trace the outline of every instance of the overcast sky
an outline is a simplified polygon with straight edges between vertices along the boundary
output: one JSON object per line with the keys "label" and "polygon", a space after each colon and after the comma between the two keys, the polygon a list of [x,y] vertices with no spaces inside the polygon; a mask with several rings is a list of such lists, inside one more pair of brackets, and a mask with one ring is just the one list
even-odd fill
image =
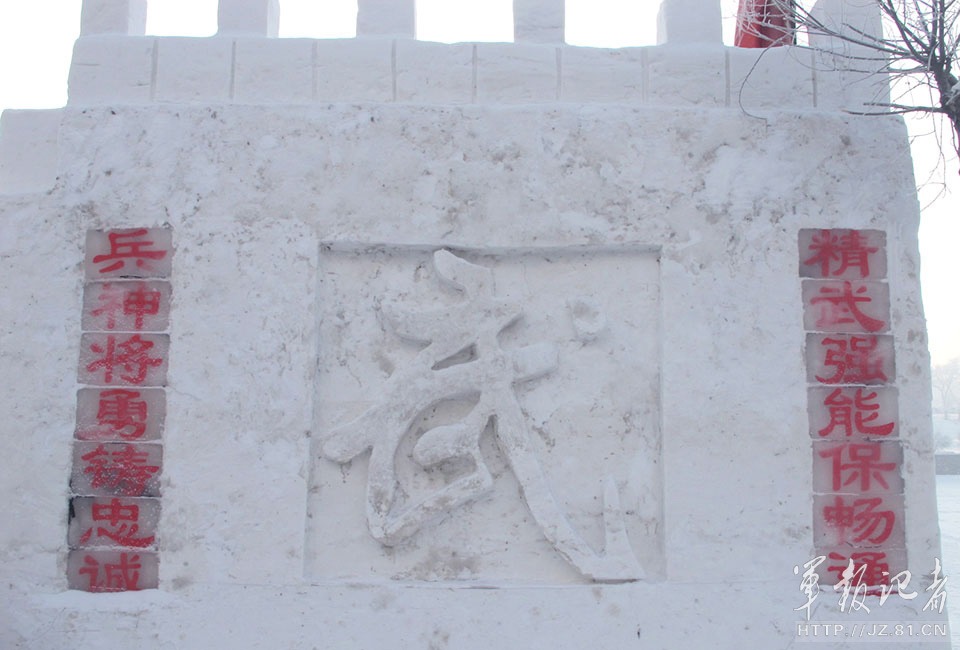
{"label": "overcast sky", "polygon": [[[79,32],[80,0],[0,0],[0,108],[55,108],[66,102],[66,80],[73,43]],[[960,255],[954,250],[960,242],[960,188],[957,160],[951,159],[946,174],[937,174],[921,190],[921,203],[926,204],[942,191],[944,177],[948,183],[947,192],[924,209],[921,225],[922,279],[931,350],[935,364],[960,356]],[[607,47],[655,44],[658,0],[567,0],[566,40],[572,44]],[[512,41],[512,0],[417,0],[417,37],[427,40],[456,41],[483,40]],[[356,0],[281,0],[280,37],[350,37],[354,35]],[[216,31],[217,0],[149,0],[147,33],[162,35],[209,36]],[[926,180],[938,150],[936,141],[925,136],[913,147],[917,179]],[[723,0],[725,41],[730,42],[737,0]],[[915,134],[930,132],[930,121],[915,119],[907,123]]]}

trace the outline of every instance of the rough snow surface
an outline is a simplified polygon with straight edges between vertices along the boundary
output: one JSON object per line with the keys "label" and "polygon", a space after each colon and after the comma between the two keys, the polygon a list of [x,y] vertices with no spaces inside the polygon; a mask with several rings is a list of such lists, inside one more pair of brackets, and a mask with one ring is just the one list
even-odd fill
{"label": "rough snow surface", "polygon": [[[305,648],[658,647],[784,648],[793,644],[802,596],[793,568],[813,552],[813,486],[797,239],[800,228],[862,228],[886,232],[891,321],[903,456],[907,554],[913,575],[928,574],[941,551],[936,524],[928,364],[918,278],[917,215],[904,127],[895,118],[869,120],[828,113],[771,111],[760,121],[736,110],[612,105],[458,106],[360,103],[291,108],[235,105],[69,107],[60,130],[58,182],[49,193],[0,198],[0,341],[7,384],[0,395],[3,513],[0,546],[4,599],[0,644],[6,647]],[[140,593],[92,595],[65,591],[66,514],[81,335],[83,242],[88,229],[171,224],[175,246],[159,528],[160,590]],[[456,349],[431,372],[467,367],[472,354],[493,360],[488,377],[502,383],[497,403],[523,415],[527,438],[499,440],[493,428],[454,427],[481,398],[469,389],[419,423],[424,435],[400,451],[421,468],[455,450],[477,452],[470,464],[441,466],[422,479],[407,464],[401,506],[485,464],[491,475],[490,489],[458,492],[447,506],[378,542],[380,493],[368,493],[373,455],[325,449],[322,441],[386,400],[391,377],[414,363],[425,342],[414,313],[457,308],[468,286],[432,265],[438,250],[489,270],[496,289],[464,325],[499,316],[498,299],[524,315],[474,351]],[[565,521],[595,554],[618,532],[618,517],[644,576],[623,584],[578,568],[560,530]],[[882,620],[917,621],[922,602],[885,604]],[[532,455],[548,478],[549,494],[519,477],[536,475]],[[537,516],[552,498],[564,519]],[[427,388],[411,384],[394,389],[408,398]],[[824,599],[819,620],[838,617]]]}

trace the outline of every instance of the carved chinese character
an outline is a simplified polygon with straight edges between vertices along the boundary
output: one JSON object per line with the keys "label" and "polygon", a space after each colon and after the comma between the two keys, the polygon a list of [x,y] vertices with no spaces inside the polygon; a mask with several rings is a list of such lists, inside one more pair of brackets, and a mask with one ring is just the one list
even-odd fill
{"label": "carved chinese character", "polygon": [[801,262],[800,273],[802,277],[832,278],[884,278],[886,273],[885,246],[885,235],[882,231],[868,230],[801,230],[799,235]]}
{"label": "carved chinese character", "polygon": [[834,335],[826,336],[813,334],[807,336],[807,369],[809,381],[825,384],[881,384],[893,381],[895,377],[893,341],[891,336],[864,335]]}
{"label": "carved chinese character", "polygon": [[[519,346],[504,346],[500,335],[524,316],[524,302],[498,292],[491,269],[467,261],[445,250],[432,255],[437,278],[458,291],[461,299],[448,307],[429,309],[384,305],[385,320],[399,338],[419,343],[420,350],[392,371],[373,404],[356,418],[322,434],[318,443],[323,457],[344,464],[370,450],[366,497],[367,524],[371,535],[384,545],[398,545],[453,509],[489,492],[494,482],[487,458],[481,453],[480,440],[485,431],[495,440],[519,483],[531,515],[558,552],[584,575],[597,580],[635,580],[643,574],[627,537],[615,482],[609,477],[605,482],[600,550],[593,549],[554,496],[517,393],[522,385],[555,372],[558,361],[556,345],[542,340]],[[412,495],[404,489],[398,469],[398,451],[406,439],[411,442],[409,457],[417,474],[453,464],[468,467],[436,490]],[[607,326],[598,306],[582,302],[574,307],[574,332],[583,343],[602,337]],[[451,401],[464,402],[464,411],[451,422],[437,423],[410,437],[407,433],[419,428],[424,413]]]}
{"label": "carved chinese character", "polygon": [[877,282],[825,281],[809,280],[803,282],[804,322],[807,331],[817,331],[860,333],[874,333],[888,330],[889,294],[887,284]]}
{"label": "carved chinese character", "polygon": [[159,475],[161,467],[161,447],[156,444],[98,443],[79,442],[75,444],[74,463],[71,485],[75,494],[98,496],[159,496]]}
{"label": "carved chinese character", "polygon": [[88,283],[85,288],[84,296],[83,329],[87,331],[160,331],[166,330],[169,316],[170,283],[161,281],[114,281],[101,283]]}
{"label": "carved chinese character", "polygon": [[88,233],[86,245],[87,265],[87,276],[91,278],[126,277],[169,277],[171,267],[170,260],[172,252],[171,231],[166,228],[141,228],[106,231],[92,231]]}
{"label": "carved chinese character", "polygon": [[132,591],[156,588],[158,584],[158,562],[156,553],[144,551],[112,551],[74,550],[68,556],[67,565],[68,587],[74,589],[98,593],[109,592]]}
{"label": "carved chinese character", "polygon": [[166,381],[167,355],[169,347],[169,339],[168,335],[145,334],[126,335],[122,334],[84,334],[81,340],[81,359],[79,373],[79,382],[88,384],[141,386],[153,386],[164,385]]}
{"label": "carved chinese character", "polygon": [[861,443],[814,443],[814,488],[819,492],[865,493],[869,491],[891,493],[899,493],[902,489],[902,479],[898,470],[903,456],[898,442],[875,442],[865,441]]}
{"label": "carved chinese character", "polygon": [[811,432],[815,437],[847,438],[892,437],[896,435],[897,417],[896,390],[887,388],[836,387],[825,389],[811,389],[809,393],[809,408]]}
{"label": "carved chinese character", "polygon": [[151,498],[100,498],[78,497],[70,501],[70,520],[68,538],[71,548],[106,546],[116,546],[138,548],[148,548],[154,544],[156,526],[159,516],[159,500]]}

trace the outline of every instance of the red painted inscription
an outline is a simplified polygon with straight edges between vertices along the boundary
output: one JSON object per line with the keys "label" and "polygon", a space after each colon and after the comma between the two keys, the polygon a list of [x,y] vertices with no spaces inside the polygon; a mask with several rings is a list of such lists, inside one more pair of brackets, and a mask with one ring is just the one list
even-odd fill
{"label": "red painted inscription", "polygon": [[147,270],[152,268],[150,261],[163,259],[167,254],[166,250],[150,249],[156,243],[148,236],[148,229],[137,229],[128,231],[116,231],[108,233],[110,249],[108,253],[94,256],[92,260],[94,265],[103,265],[98,269],[98,273],[110,273],[124,268],[130,261],[137,267]]}
{"label": "red painted inscription", "polygon": [[844,389],[836,388],[826,396],[823,402],[829,414],[829,423],[818,431],[819,435],[825,437],[838,432],[848,437],[855,433],[870,436],[887,436],[894,430],[895,422],[878,422],[880,405],[876,402],[878,395],[876,391],[861,388],[857,388],[853,397],[844,394]]}
{"label": "red painted inscription", "polygon": [[160,470],[159,462],[151,459],[150,446],[139,446],[125,443],[113,444],[104,443],[98,445],[90,451],[80,456],[82,474],[87,475],[90,487],[96,495],[102,493],[121,496],[140,496],[152,492],[148,488],[155,483],[154,477]]}
{"label": "red painted inscription", "polygon": [[889,539],[896,521],[896,513],[889,509],[880,509],[884,499],[880,497],[861,498],[845,500],[843,496],[837,495],[831,504],[823,507],[822,514],[826,526],[834,532],[834,542],[838,544],[871,545],[881,544]]}
{"label": "red painted inscription", "polygon": [[814,324],[815,328],[833,331],[855,331],[878,332],[886,329],[886,321],[865,314],[864,309],[874,303],[874,297],[869,293],[870,285],[859,283],[855,284],[850,281],[843,281],[841,286],[836,286],[832,283],[818,285],[818,292],[810,301],[811,306],[816,306],[818,316]]}
{"label": "red painted inscription", "polygon": [[817,452],[820,458],[828,460],[830,468],[831,491],[838,492],[844,490],[862,492],[880,489],[891,490],[897,487],[896,471],[899,463],[883,459],[884,448],[881,443],[865,442],[836,445],[819,448]]}
{"label": "red painted inscription", "polygon": [[814,265],[818,267],[820,277],[842,276],[847,270],[857,272],[861,278],[870,277],[870,256],[880,251],[878,247],[870,245],[866,236],[857,230],[844,231],[828,230],[821,230],[819,234],[814,234],[808,248],[811,255],[803,261],[803,265]]}
{"label": "red painted inscription", "polygon": [[78,570],[81,575],[86,575],[88,579],[87,591],[96,592],[125,591],[140,590],[138,583],[142,566],[139,562],[140,558],[136,553],[120,553],[119,563],[101,563],[93,556],[88,554],[83,557],[84,566]]}
{"label": "red painted inscription", "polygon": [[96,317],[103,316],[105,329],[112,330],[117,327],[117,322],[125,317],[131,322],[131,329],[139,331],[144,329],[144,317],[157,315],[160,310],[162,293],[157,289],[151,289],[144,283],[108,283],[100,284],[100,291],[97,297],[99,307],[91,311],[91,315]]}
{"label": "red painted inscription", "polygon": [[155,539],[154,535],[144,536],[138,536],[140,529],[140,509],[138,505],[128,502],[123,502],[117,498],[113,498],[109,504],[92,503],[92,519],[95,525],[88,528],[80,537],[78,544],[82,546],[89,544],[92,538],[107,538],[115,545],[128,547],[143,548],[150,546]]}
{"label": "red painted inscription", "polygon": [[822,370],[814,375],[817,382],[826,384],[887,383],[890,379],[888,372],[892,365],[892,355],[886,350],[879,347],[880,337],[874,335],[864,336],[850,335],[852,336],[816,337],[817,347],[814,351],[815,360]]}
{"label": "red painted inscription", "polygon": [[162,366],[163,362],[162,357],[151,356],[151,351],[154,346],[153,342],[142,338],[138,335],[133,335],[127,338],[120,336],[108,335],[104,344],[95,343],[90,345],[90,351],[102,356],[85,366],[88,372],[95,373],[99,371],[103,371],[103,383],[110,384],[114,382],[114,373],[118,371],[120,379],[133,384],[142,384],[146,378],[149,368]]}

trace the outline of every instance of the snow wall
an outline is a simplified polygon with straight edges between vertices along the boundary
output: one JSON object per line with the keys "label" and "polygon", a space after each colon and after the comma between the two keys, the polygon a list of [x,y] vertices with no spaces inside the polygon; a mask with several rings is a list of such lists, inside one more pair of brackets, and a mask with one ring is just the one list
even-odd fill
{"label": "snow wall", "polygon": [[[658,46],[609,50],[564,45],[562,1],[515,0],[516,43],[440,44],[414,40],[412,0],[360,0],[357,39],[276,39],[276,2],[220,0],[220,34],[210,38],[145,37],[143,0],[85,0],[65,109],[4,112],[0,142],[3,426],[0,646],[22,648],[784,648],[815,635],[858,633],[852,624],[904,624],[925,641],[944,639],[945,616],[926,608],[940,547],[935,505],[928,360],[919,285],[918,212],[906,132],[899,117],[858,117],[843,111],[885,98],[884,80],[843,70],[842,58],[797,46],[754,52],[722,46],[717,1],[664,0]],[[856,568],[909,570],[918,598],[862,596],[872,611],[841,611],[832,586],[853,556]],[[879,27],[869,4],[821,2],[821,16],[869,32]],[[804,566],[819,555],[820,592],[807,620]]]}

